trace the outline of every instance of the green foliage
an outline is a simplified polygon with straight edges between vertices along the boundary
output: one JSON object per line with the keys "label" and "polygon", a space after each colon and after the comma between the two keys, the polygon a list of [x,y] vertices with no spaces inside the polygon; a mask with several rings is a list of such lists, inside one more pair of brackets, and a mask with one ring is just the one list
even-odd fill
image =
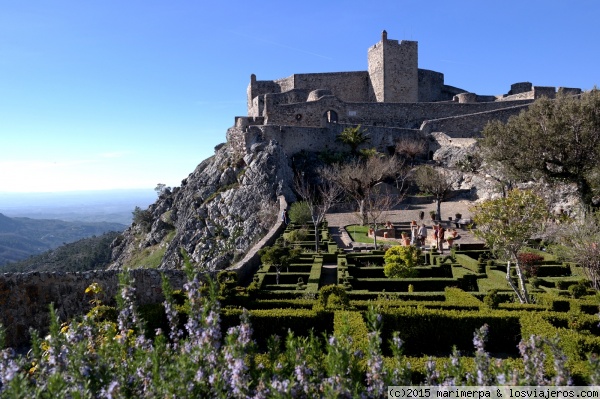
{"label": "green foliage", "polygon": [[[401,339],[405,342],[405,353],[409,355],[434,355],[440,353],[450,353],[454,345],[461,351],[472,351],[473,331],[488,323],[490,334],[486,348],[492,352],[501,352],[507,354],[515,355],[520,334],[520,314],[513,312],[498,310],[493,311],[475,310],[450,310],[428,309],[421,307],[400,307],[395,309],[389,308],[382,311],[383,320],[382,339],[384,343],[388,342],[394,331],[398,331]],[[443,333],[439,333],[439,326],[444,326]],[[384,355],[388,348],[384,347]]]}
{"label": "green foliage", "polygon": [[431,193],[436,199],[441,201],[445,199],[450,192],[452,187],[451,183],[442,170],[438,170],[431,166],[425,165],[416,169],[414,176],[414,180],[421,192]]}
{"label": "green foliage", "polygon": [[141,227],[143,231],[148,232],[153,222],[153,217],[151,212],[147,209],[143,210],[137,205],[132,213],[133,218],[133,222]]}
{"label": "green foliage", "polygon": [[477,171],[481,166],[482,160],[480,155],[477,153],[475,154],[467,154],[462,158],[456,162],[456,167],[460,170],[464,172],[470,172],[472,173]]}
{"label": "green foliage", "polygon": [[38,272],[50,271],[65,272],[79,272],[93,270],[103,270],[110,264],[112,252],[111,243],[120,238],[120,233],[116,232],[111,232],[100,235],[81,239],[72,243],[63,245],[57,248],[15,263],[9,263],[3,267],[3,272],[19,272],[21,273],[39,271]]}
{"label": "green foliage", "polygon": [[290,264],[299,257],[302,252],[300,248],[289,247],[285,247],[278,245],[272,245],[274,246],[262,248],[259,253],[263,265],[277,265],[286,266]]}
{"label": "green foliage", "polygon": [[327,285],[320,288],[319,293],[319,302],[322,307],[326,309],[345,309],[349,307],[349,301],[348,296],[346,290],[343,286],[337,285]]}
{"label": "green foliage", "polygon": [[293,203],[290,207],[289,213],[290,221],[293,223],[301,225],[305,225],[312,220],[312,216],[309,204],[305,201],[298,201]]}
{"label": "green foliage", "polygon": [[238,284],[238,276],[236,272],[223,270],[217,274],[217,280],[219,292],[219,296],[221,300],[231,299],[230,298],[235,295],[235,288]]}
{"label": "green foliage", "polygon": [[462,289],[451,287],[447,287],[445,290],[446,303],[458,304],[468,306],[480,307],[482,304],[482,302],[471,294],[466,292]]}
{"label": "green foliage", "polygon": [[354,127],[347,127],[337,136],[336,140],[345,144],[349,146],[353,155],[357,155],[358,154],[357,150],[359,146],[370,141],[370,137],[366,134],[366,130],[362,130],[361,125]]}
{"label": "green foliage", "polygon": [[585,283],[581,282],[577,283],[579,284],[571,285],[568,289],[568,290],[572,297],[576,299],[581,297],[587,294],[587,287]]}
{"label": "green foliage", "polygon": [[493,309],[497,309],[502,300],[502,299],[498,294],[498,290],[494,289],[488,292],[484,298],[483,302],[488,308]]}
{"label": "green foliage", "polygon": [[553,247],[553,251],[561,258],[575,263],[580,266],[584,273],[595,289],[600,289],[600,212],[594,212],[588,211],[581,220],[575,221],[566,225],[559,234],[558,240],[560,244]]}
{"label": "green foliage", "polygon": [[417,272],[414,268],[419,262],[421,253],[420,249],[415,246],[394,246],[387,250],[384,256],[385,265],[384,266],[384,274],[390,278],[405,278],[417,276]]}
{"label": "green foliage", "polygon": [[476,205],[472,209],[477,229],[473,230],[474,235],[484,240],[489,248],[498,256],[508,260],[517,261],[517,255],[522,248],[526,246],[528,240],[535,234],[541,231],[548,216],[547,206],[544,199],[530,191],[511,190],[506,197],[488,200]]}
{"label": "green foliage", "polygon": [[552,182],[576,182],[582,203],[590,205],[594,196],[599,192],[600,152],[600,93],[596,88],[578,97],[559,96],[554,100],[544,98],[536,100],[527,110],[512,118],[505,124],[498,121],[490,122],[483,131],[483,140],[480,141],[485,159],[488,163],[499,165],[504,173],[514,180],[528,181],[542,177]]}
{"label": "green foliage", "polygon": [[307,237],[308,237],[309,233],[308,229],[304,228],[299,228],[301,229],[295,229],[291,231],[287,232],[283,234],[284,240],[289,243],[299,242],[302,241],[306,241]]}

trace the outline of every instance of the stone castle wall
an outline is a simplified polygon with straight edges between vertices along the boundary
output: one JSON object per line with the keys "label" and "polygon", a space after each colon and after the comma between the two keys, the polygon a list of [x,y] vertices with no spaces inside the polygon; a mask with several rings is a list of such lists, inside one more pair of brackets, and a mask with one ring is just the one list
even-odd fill
{"label": "stone castle wall", "polygon": [[487,123],[493,120],[498,120],[505,123],[511,116],[516,115],[527,108],[530,103],[528,103],[507,108],[472,114],[452,117],[429,120],[422,124],[421,131],[426,134],[437,132],[442,132],[452,138],[467,138],[478,137]]}
{"label": "stone castle wall", "polygon": [[[118,275],[121,271],[111,270],[109,271],[93,271],[77,273],[64,273],[60,272],[44,273],[40,272],[7,274],[0,274],[0,322],[6,330],[7,345],[14,347],[26,345],[30,342],[29,328],[33,328],[46,335],[49,324],[49,304],[53,303],[61,322],[86,314],[91,308],[90,301],[93,297],[85,293],[85,289],[94,282],[99,283],[104,291],[100,298],[104,304],[114,306],[119,284]],[[161,272],[166,275],[174,289],[181,289],[186,279],[184,272],[172,270],[137,269],[130,272],[136,289],[136,304],[141,305],[152,303],[159,303],[163,301]]]}
{"label": "stone castle wall", "polygon": [[327,127],[325,112],[333,111],[337,114],[337,123],[396,127],[413,129],[418,128],[425,120],[445,118],[495,110],[530,103],[531,100],[509,102],[462,103],[452,102],[420,103],[347,103],[339,101],[333,96],[325,96],[316,101],[290,104],[276,103],[274,95],[267,95],[265,124],[293,126]]}

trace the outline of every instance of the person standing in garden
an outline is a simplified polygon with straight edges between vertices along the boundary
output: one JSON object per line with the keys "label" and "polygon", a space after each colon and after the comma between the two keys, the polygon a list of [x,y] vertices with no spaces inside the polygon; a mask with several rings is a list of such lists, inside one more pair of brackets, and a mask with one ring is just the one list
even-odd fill
{"label": "person standing in garden", "polygon": [[427,228],[424,222],[422,224],[418,230],[418,234],[419,242],[421,246],[425,246],[427,234]]}

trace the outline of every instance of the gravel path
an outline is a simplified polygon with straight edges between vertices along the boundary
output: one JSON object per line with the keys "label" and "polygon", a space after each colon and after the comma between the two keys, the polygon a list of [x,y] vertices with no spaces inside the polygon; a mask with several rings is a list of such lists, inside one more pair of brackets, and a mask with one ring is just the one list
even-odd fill
{"label": "gravel path", "polygon": [[[382,220],[391,222],[395,224],[400,223],[409,223],[413,220],[419,221],[419,212],[424,210],[425,214],[424,222],[427,226],[429,234],[426,246],[432,245],[433,239],[433,234],[432,223],[429,216],[429,210],[436,210],[436,203],[420,204],[402,205],[402,209],[398,209],[385,212]],[[345,228],[347,225],[357,224],[358,218],[356,213],[351,212],[347,213],[330,213],[325,216],[332,236],[339,246],[346,248],[360,245],[364,246],[364,243],[354,243]],[[450,225],[448,221],[449,215],[454,219],[455,213],[461,213],[463,219],[471,219],[472,213],[468,210],[474,203],[464,200],[442,202],[441,207],[441,213],[445,228],[451,227],[454,228],[454,224]],[[482,241],[474,237],[470,231],[459,229],[459,237],[455,243],[478,243]]]}

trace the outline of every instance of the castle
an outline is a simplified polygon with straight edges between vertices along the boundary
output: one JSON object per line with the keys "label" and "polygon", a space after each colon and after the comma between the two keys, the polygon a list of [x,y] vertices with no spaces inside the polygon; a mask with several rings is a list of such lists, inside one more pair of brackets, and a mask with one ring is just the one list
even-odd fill
{"label": "castle", "polygon": [[[533,86],[530,82],[514,83],[506,95],[481,95],[445,84],[443,73],[418,68],[418,45],[417,41],[389,40],[384,30],[380,41],[368,49],[368,67],[367,71],[326,73],[295,74],[284,79],[260,81],[252,74],[247,91],[247,116],[235,118],[235,125],[227,131],[227,140],[241,153],[249,152],[253,144],[267,140],[278,140],[290,154],[303,150],[315,151],[344,149],[334,139],[346,126],[362,125],[370,135],[371,145],[382,151],[392,148],[400,137],[424,133],[443,132],[451,138],[464,138],[477,137],[490,120],[507,121],[510,116],[517,114],[542,95],[554,99],[558,88]],[[576,95],[581,93],[581,89],[558,87],[559,92]]]}

